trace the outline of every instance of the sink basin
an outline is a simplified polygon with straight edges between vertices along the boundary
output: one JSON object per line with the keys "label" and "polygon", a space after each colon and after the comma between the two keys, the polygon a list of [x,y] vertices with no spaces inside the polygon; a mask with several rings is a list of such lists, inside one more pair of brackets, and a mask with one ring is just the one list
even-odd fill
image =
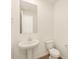
{"label": "sink basin", "polygon": [[32,51],[34,47],[35,48],[39,43],[39,40],[32,40],[30,41],[23,41],[19,43],[19,47],[25,50],[27,50],[27,59],[33,59],[32,55],[33,55]]}
{"label": "sink basin", "polygon": [[19,43],[19,47],[24,48],[22,49],[27,49],[32,48],[39,44],[39,40],[34,40],[30,41],[23,41]]}

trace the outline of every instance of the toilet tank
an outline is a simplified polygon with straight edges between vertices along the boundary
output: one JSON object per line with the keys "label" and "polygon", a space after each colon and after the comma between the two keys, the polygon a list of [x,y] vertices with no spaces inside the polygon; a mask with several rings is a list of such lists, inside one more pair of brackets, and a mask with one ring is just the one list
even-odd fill
{"label": "toilet tank", "polygon": [[46,44],[46,48],[49,49],[53,48],[54,47],[54,43],[53,40],[48,40],[44,43]]}

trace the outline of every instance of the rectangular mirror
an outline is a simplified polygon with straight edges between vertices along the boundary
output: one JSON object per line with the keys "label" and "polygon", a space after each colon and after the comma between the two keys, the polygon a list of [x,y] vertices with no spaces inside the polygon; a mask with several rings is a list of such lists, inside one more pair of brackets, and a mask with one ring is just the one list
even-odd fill
{"label": "rectangular mirror", "polygon": [[33,4],[29,3],[25,1],[23,1],[21,0],[20,3],[20,33],[23,34],[32,33],[36,33],[37,31],[37,6]]}

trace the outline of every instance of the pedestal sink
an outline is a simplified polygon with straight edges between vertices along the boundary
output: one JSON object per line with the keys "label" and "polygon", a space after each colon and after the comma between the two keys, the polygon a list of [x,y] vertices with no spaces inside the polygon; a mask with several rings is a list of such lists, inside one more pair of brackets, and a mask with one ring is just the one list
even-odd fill
{"label": "pedestal sink", "polygon": [[32,56],[32,49],[36,47],[39,43],[39,40],[34,40],[30,41],[23,41],[19,43],[19,47],[22,49],[26,49],[27,51],[27,59],[33,59]]}

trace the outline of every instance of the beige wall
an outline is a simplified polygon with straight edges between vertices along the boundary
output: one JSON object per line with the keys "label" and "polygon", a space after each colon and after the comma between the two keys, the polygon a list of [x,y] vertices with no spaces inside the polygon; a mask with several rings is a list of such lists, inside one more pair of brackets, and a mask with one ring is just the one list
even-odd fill
{"label": "beige wall", "polygon": [[[53,25],[53,10],[51,5],[49,5],[51,4],[43,0],[38,1],[40,0],[26,0],[29,2],[37,5],[38,7],[38,20],[37,18],[38,22],[38,32],[36,34],[32,34],[32,38],[37,39],[40,41],[40,44],[38,48],[36,49],[38,50],[35,50],[33,55],[35,56],[33,57],[37,57],[36,58],[44,55],[48,53],[47,52],[45,48],[44,41],[50,39],[48,38],[53,39],[53,32],[54,34],[53,30],[53,26],[50,25]],[[19,2],[18,4],[19,0],[12,0],[13,5],[12,10],[12,53],[13,51],[12,55],[14,58],[15,59],[26,59],[26,57],[25,53],[23,53],[19,50],[18,45],[19,42],[23,40],[25,40],[25,42],[28,38],[28,34],[26,35],[20,34],[19,31]]]}
{"label": "beige wall", "polygon": [[68,28],[68,25],[67,27],[68,23],[68,16],[67,12],[68,14],[67,8],[68,10],[67,4],[68,6],[67,2],[68,4],[67,0],[58,0],[55,5],[54,8],[54,25],[55,23],[54,28],[54,34],[55,40],[54,40],[57,48],[59,49],[64,59],[68,59],[67,56],[67,46],[68,42],[67,44],[68,36],[68,30],[67,32]]}

